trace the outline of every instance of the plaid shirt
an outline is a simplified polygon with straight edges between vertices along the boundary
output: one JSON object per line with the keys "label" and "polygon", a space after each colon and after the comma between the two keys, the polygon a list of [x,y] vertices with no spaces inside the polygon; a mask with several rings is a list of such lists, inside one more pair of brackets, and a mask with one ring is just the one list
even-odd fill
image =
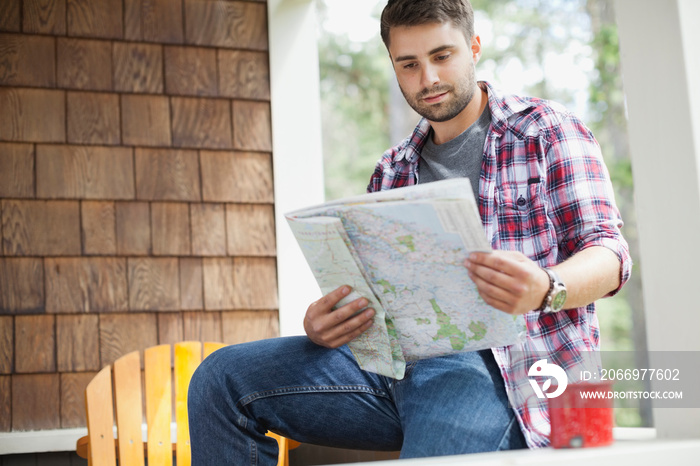
{"label": "plaid shirt", "polygon": [[[479,209],[486,236],[495,250],[518,250],[542,266],[552,266],[591,246],[604,246],[615,252],[620,261],[621,286],[628,280],[632,266],[627,244],[621,234],[622,221],[614,201],[613,189],[597,141],[581,121],[557,104],[539,99],[501,94],[488,83],[479,83],[487,93],[492,119],[485,145],[479,185]],[[501,370],[508,395],[529,446],[533,448],[548,446],[550,426],[546,400],[536,398],[528,376],[530,366],[544,357],[566,370],[569,383],[579,381],[581,369],[591,370],[590,361],[598,366],[599,330],[594,303],[586,307],[545,314],[534,310],[525,315],[528,331],[526,339],[520,344],[492,349]],[[430,132],[429,121],[422,119],[410,137],[383,154],[371,178],[368,192],[416,184],[418,179],[420,152]]]}

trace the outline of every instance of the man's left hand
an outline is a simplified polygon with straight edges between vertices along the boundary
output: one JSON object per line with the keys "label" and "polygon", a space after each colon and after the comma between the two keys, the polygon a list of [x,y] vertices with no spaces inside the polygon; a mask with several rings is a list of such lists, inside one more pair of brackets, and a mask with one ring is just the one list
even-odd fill
{"label": "man's left hand", "polygon": [[523,314],[540,307],[550,286],[548,274],[536,263],[520,252],[512,251],[494,251],[490,252],[474,252],[466,259],[464,264],[468,270],[469,275],[476,285],[480,295],[486,303],[504,312],[511,314]]}

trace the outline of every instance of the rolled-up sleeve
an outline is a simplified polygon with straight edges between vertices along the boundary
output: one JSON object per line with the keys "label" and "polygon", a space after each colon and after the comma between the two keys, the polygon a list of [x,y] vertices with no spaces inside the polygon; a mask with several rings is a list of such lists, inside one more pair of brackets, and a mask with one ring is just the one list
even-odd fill
{"label": "rolled-up sleeve", "polygon": [[623,222],[615,201],[614,192],[608,171],[603,159],[599,145],[588,128],[573,115],[569,114],[545,136],[547,167],[547,195],[552,207],[550,217],[555,226],[561,259],[565,259],[582,250],[594,246],[602,246],[614,251],[620,262],[620,286],[608,295],[615,295],[628,280],[631,274],[632,264],[628,245],[622,234]]}

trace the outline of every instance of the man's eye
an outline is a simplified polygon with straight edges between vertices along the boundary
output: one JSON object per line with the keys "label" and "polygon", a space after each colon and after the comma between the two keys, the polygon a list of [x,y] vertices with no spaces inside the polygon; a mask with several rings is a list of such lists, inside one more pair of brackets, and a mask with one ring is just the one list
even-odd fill
{"label": "man's eye", "polygon": [[448,54],[444,54],[446,55],[440,55],[435,58],[439,61],[443,61],[449,58],[451,56]]}
{"label": "man's eye", "polygon": [[416,67],[416,64],[414,63],[408,63],[403,66],[404,69],[411,69]]}

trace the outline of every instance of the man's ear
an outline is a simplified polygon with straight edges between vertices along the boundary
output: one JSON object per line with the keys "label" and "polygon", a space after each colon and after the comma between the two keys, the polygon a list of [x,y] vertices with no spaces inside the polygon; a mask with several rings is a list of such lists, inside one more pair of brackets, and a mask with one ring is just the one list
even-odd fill
{"label": "man's ear", "polygon": [[481,47],[480,36],[476,35],[474,35],[471,41],[471,47],[474,64],[477,64],[480,59],[482,50]]}

